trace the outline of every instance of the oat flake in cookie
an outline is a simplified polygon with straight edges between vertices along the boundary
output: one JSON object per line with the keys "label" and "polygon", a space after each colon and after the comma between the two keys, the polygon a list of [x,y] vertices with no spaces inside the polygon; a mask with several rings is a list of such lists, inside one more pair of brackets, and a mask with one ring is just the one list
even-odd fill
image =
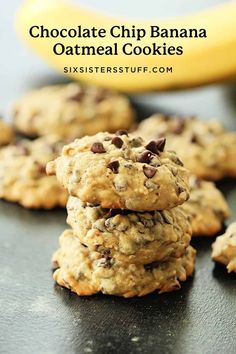
{"label": "oat flake in cookie", "polygon": [[6,123],[1,119],[0,120],[0,146],[6,145],[8,144],[12,141],[14,137],[14,133],[12,128]]}
{"label": "oat flake in cookie", "polygon": [[163,211],[143,212],[134,212],[126,210],[103,209],[99,206],[94,206],[82,202],[77,198],[73,197],[69,197],[67,208],[68,215],[67,222],[73,229],[77,235],[81,243],[88,247],[92,251],[97,251],[104,255],[105,259],[111,257],[124,263],[124,264],[133,263],[145,264],[155,261],[162,261],[170,256],[179,257],[183,255],[191,240],[192,232],[190,220],[181,207],[176,207],[170,210]]}
{"label": "oat flake in cookie", "polygon": [[70,195],[78,197],[84,202],[90,203],[95,205],[99,204],[102,208],[121,209],[126,209],[138,211],[160,210],[169,209],[181,204],[189,198],[188,171],[184,168],[182,163],[174,152],[165,151],[164,147],[165,141],[163,138],[145,143],[141,138],[134,138],[125,131],[121,130],[115,134],[103,133],[99,133],[93,136],[77,139],[72,143],[64,147],[61,156],[47,165],[47,172],[50,174],[56,174],[58,179],[68,191]]}
{"label": "oat flake in cookie", "polygon": [[181,258],[170,257],[164,262],[154,262],[146,265],[138,264],[124,264],[111,258],[106,258],[101,253],[89,250],[89,248],[81,244],[76,234],[71,230],[67,230],[60,236],[60,247],[53,257],[53,262],[56,268],[53,277],[58,284],[67,288],[81,296],[86,295],[92,295],[101,292],[101,293],[126,297],[143,296],[156,290],[160,293],[169,292],[180,288],[180,283],[186,280],[194,271],[195,251],[190,245]]}
{"label": "oat flake in cookie", "polygon": [[236,177],[236,164],[234,163],[236,154],[236,133],[226,131],[220,123],[216,121],[202,121],[197,118],[187,118],[171,117],[157,114],[141,122],[137,130],[134,134],[148,140],[155,139],[165,136],[167,140],[167,149],[175,150],[184,163],[185,167],[189,169],[192,174],[204,179],[214,180],[218,180],[224,177]]}
{"label": "oat flake in cookie", "polygon": [[187,214],[191,216],[192,220],[191,225],[192,223],[193,236],[212,236],[221,230],[223,225],[224,221],[230,217],[230,212],[228,204],[220,190],[218,190],[214,183],[206,181],[201,180],[194,176],[190,176],[190,197],[188,201],[181,206],[186,212]]}
{"label": "oat flake in cookie", "polygon": [[236,222],[233,222],[227,229],[225,233],[221,236],[217,237],[216,241],[213,243],[212,248],[213,249],[212,254],[212,259],[217,262],[221,263],[227,266],[228,273],[232,272],[236,272]]}
{"label": "oat flake in cookie", "polygon": [[27,208],[41,208],[50,209],[59,206],[65,206],[67,199],[67,193],[61,186],[54,175],[51,177],[46,175],[46,166],[47,162],[56,157],[63,147],[63,143],[58,141],[58,137],[53,136],[49,136],[32,141],[28,140],[21,140],[12,145],[5,147],[0,150],[0,198],[13,202],[17,202]]}
{"label": "oat flake in cookie", "polygon": [[28,136],[33,137],[42,136],[50,134],[56,134],[62,138],[72,139],[86,135],[93,135],[100,131],[108,131],[113,132],[121,128],[128,129],[131,127],[134,121],[134,113],[128,98],[121,94],[111,91],[91,86],[86,86],[75,83],[51,86],[41,88],[30,92],[16,102],[13,107],[14,123],[18,131]]}

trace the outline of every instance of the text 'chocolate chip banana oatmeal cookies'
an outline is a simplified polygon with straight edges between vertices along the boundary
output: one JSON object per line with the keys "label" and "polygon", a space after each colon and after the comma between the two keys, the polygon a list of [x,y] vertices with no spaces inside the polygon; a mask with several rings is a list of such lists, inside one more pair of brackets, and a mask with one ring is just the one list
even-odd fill
{"label": "text 'chocolate chip banana oatmeal cookies'", "polygon": [[48,136],[31,141],[29,140],[21,140],[0,150],[0,197],[8,201],[16,202],[27,208],[42,208],[49,209],[60,206],[65,207],[68,196],[66,190],[63,189],[55,177],[50,177],[46,175],[46,164],[52,159],[58,156],[64,144],[63,142],[60,142],[56,136]]}
{"label": "text 'chocolate chip banana oatmeal cookies'", "polygon": [[185,211],[191,218],[191,222],[193,234],[193,236],[212,236],[221,230],[223,225],[224,221],[230,217],[230,212],[228,204],[220,190],[219,191],[213,182],[205,181],[201,180],[194,176],[190,176],[190,199],[181,206]]}
{"label": "text 'chocolate chip banana oatmeal cookies'", "polygon": [[74,83],[51,86],[41,88],[28,93],[14,104],[13,111],[15,128],[20,132],[31,137],[43,136],[50,134],[56,134],[62,138],[73,140],[77,137],[81,137],[85,135],[93,135],[100,131],[105,131],[114,132],[119,129],[130,129],[134,122],[134,112],[127,97],[121,94],[101,88]]}
{"label": "text 'chocolate chip banana oatmeal cookies'", "polygon": [[10,143],[13,139],[14,137],[14,133],[12,128],[5,122],[1,119],[0,120],[0,146],[6,145]]}
{"label": "text 'chocolate chip banana oatmeal cookies'", "polygon": [[226,265],[228,272],[236,272],[236,222],[235,222],[230,225],[229,226],[226,231],[223,235],[217,237],[215,242],[212,245],[212,259],[215,261],[223,264]]}
{"label": "text 'chocolate chip banana oatmeal cookies'", "polygon": [[142,212],[136,212],[125,210],[104,209],[100,206],[95,206],[81,202],[78,198],[70,197],[67,204],[67,210],[68,214],[67,221],[77,235],[81,243],[88,247],[92,251],[96,251],[108,257],[112,257],[125,263],[137,263],[144,264],[165,259],[170,256],[179,257],[183,255],[190,242],[192,234],[190,219],[180,206],[169,210],[164,211]]}
{"label": "text 'chocolate chip banana oatmeal cookies'", "polygon": [[89,248],[80,243],[79,239],[73,230],[66,230],[60,237],[60,247],[53,257],[54,266],[58,267],[53,274],[55,281],[60,285],[66,287],[80,296],[88,295],[92,295],[100,292],[104,294],[114,295],[126,297],[143,296],[156,290],[160,293],[169,292],[180,288],[180,283],[186,280],[194,271],[195,251],[191,246],[187,247],[183,256],[178,258],[174,257],[170,257],[162,262],[154,262],[146,265],[132,263],[126,264],[105,256],[98,252],[89,250]]}
{"label": "text 'chocolate chip banana oatmeal cookies'", "polygon": [[104,208],[121,209],[126,209],[138,211],[160,210],[169,209],[181,204],[189,198],[189,192],[188,173],[182,163],[174,152],[164,151],[165,139],[161,139],[144,143],[143,138],[134,138],[125,131],[121,130],[115,134],[103,133],[99,133],[91,137],[87,136],[76,140],[63,148],[62,154],[54,161],[47,165],[47,172],[52,175],[56,174],[58,179],[68,191],[70,195],[80,198],[84,202],[99,205]]}
{"label": "text 'chocolate chip banana oatmeal cookies'", "polygon": [[197,118],[182,118],[174,116],[165,116],[161,114],[156,114],[140,123],[138,128],[134,133],[135,136],[142,136],[145,140],[156,139],[165,136],[167,140],[167,149],[174,150],[184,163],[185,167],[189,169],[192,174],[204,179],[214,180],[218,180],[224,177],[236,177],[236,164],[231,162],[235,161],[236,151],[236,133],[226,131],[220,122],[214,121],[203,121]]}

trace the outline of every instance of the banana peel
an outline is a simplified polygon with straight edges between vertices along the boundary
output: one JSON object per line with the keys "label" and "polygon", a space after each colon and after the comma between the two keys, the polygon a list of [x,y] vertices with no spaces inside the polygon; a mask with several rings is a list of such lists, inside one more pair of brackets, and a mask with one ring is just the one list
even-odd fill
{"label": "banana peel", "polygon": [[[25,0],[16,15],[16,29],[25,42],[37,53],[60,72],[64,72],[64,67],[138,67],[148,66],[148,72],[135,74],[129,72],[125,73],[110,73],[106,75],[100,72],[94,73],[87,73],[73,72],[68,74],[72,79],[83,81],[101,86],[126,92],[179,89],[214,83],[231,79],[236,77],[236,1],[230,2],[192,15],[159,21],[154,20],[144,21],[129,21],[103,15],[62,0]],[[187,28],[206,28],[207,38],[163,38],[151,39],[147,36],[140,41],[135,38],[119,38],[115,39],[109,35],[104,38],[32,38],[29,33],[29,29],[36,25],[51,29],[56,28],[77,28],[80,24],[82,28],[89,28],[94,26],[98,28],[105,28],[108,34],[110,28],[116,24],[128,27],[143,28],[148,32],[151,25],[157,25],[161,28],[174,28],[178,29]],[[66,46],[73,46],[77,45],[84,46],[113,45],[116,41],[121,48],[125,43],[130,42],[135,45],[149,46],[154,41],[163,42],[167,45],[176,46],[182,45],[184,50],[183,55],[167,55],[163,56],[147,55],[125,55],[121,53],[117,55],[98,55],[94,56],[82,55],[55,55],[52,48],[57,42],[61,42]],[[149,73],[153,67],[172,67],[172,73]]]}

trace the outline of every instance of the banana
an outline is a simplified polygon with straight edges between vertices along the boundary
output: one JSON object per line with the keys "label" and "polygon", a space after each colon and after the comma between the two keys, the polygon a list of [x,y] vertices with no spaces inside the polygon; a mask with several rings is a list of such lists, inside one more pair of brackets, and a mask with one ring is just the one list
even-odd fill
{"label": "banana", "polygon": [[[135,21],[131,22],[99,14],[62,0],[26,0],[17,12],[16,21],[16,27],[17,31],[26,43],[41,56],[61,72],[65,72],[74,79],[83,80],[98,85],[127,92],[178,89],[208,84],[234,78],[236,74],[236,1],[229,2],[196,14],[172,19],[159,21],[150,20],[145,22]],[[168,38],[171,29],[175,29],[179,32],[193,28],[206,30],[207,38],[189,38],[187,32],[187,38]],[[145,72],[133,73],[129,71],[104,74],[106,69],[117,67],[132,67],[134,72],[138,68],[146,67]],[[160,51],[167,51],[169,47],[182,48],[183,54],[179,53],[172,55],[155,55],[156,45],[160,46]],[[87,46],[101,47],[101,53],[94,55],[82,55],[82,49]],[[165,37],[150,38],[150,26],[158,26],[163,32]],[[104,67],[104,72],[97,71],[92,73],[78,70],[78,67]],[[65,38],[57,37],[57,32],[62,29],[71,29],[70,35],[76,36],[72,38],[65,36]],[[110,33],[110,29],[115,26],[114,33],[115,39]],[[118,47],[118,46],[129,52],[126,56]],[[43,35],[47,38],[35,37],[42,34],[41,29],[44,28]],[[104,39],[102,30],[107,31]],[[69,34],[64,31],[61,35]],[[44,30],[48,29],[49,34]],[[155,68],[156,72],[151,71]]]}

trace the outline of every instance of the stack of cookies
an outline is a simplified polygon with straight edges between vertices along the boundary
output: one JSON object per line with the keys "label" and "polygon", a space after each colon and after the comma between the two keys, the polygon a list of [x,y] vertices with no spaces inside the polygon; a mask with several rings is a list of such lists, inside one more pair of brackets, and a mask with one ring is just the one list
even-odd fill
{"label": "stack of cookies", "polygon": [[145,143],[140,137],[130,137],[126,131],[119,131],[115,134],[102,133],[77,139],[63,148],[62,155],[47,165],[48,174],[55,175],[67,190],[70,196],[67,205],[68,216],[67,221],[72,228],[63,232],[60,238],[60,249],[52,256],[55,267],[54,278],[57,283],[70,289],[80,295],[91,295],[99,292],[127,297],[142,296],[156,290],[167,292],[180,288],[180,283],[193,273],[194,268],[195,250],[189,245],[192,233],[190,220],[181,205],[189,198],[188,174],[182,163],[174,152],[165,151],[165,138]]}

